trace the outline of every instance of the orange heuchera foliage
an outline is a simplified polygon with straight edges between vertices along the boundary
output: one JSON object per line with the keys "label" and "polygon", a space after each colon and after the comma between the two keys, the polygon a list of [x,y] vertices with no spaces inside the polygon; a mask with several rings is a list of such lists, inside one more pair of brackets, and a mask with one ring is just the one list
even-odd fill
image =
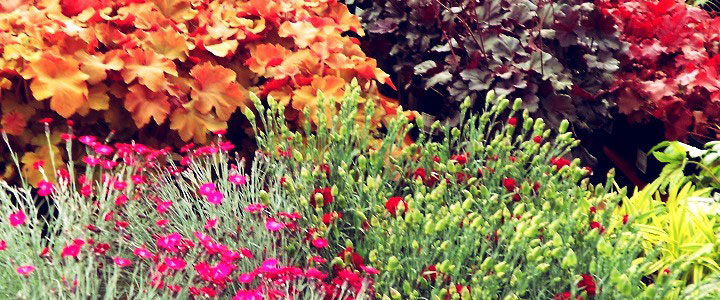
{"label": "orange heuchera foliage", "polygon": [[[378,98],[377,84],[391,84],[386,73],[376,67],[376,61],[365,56],[355,39],[343,33],[364,34],[358,19],[336,0],[233,0],[0,0],[0,68],[1,126],[21,151],[42,150],[35,141],[44,129],[37,119],[59,116],[73,120],[81,134],[104,134],[115,129],[115,139],[127,140],[150,136],[160,142],[156,146],[178,146],[190,141],[205,143],[210,132],[226,128],[228,119],[238,109],[251,105],[248,93],[253,92],[263,97],[270,95],[286,106],[290,122],[303,122],[302,109],[309,108],[313,122],[317,122],[317,107],[315,96],[321,91],[338,102],[351,78],[357,78],[364,92],[362,101],[381,101],[382,107],[397,105]],[[27,152],[22,158],[23,163],[32,165],[33,158],[48,154]],[[395,112],[380,109],[375,118],[376,122]],[[63,122],[53,122],[51,131],[65,131]]]}

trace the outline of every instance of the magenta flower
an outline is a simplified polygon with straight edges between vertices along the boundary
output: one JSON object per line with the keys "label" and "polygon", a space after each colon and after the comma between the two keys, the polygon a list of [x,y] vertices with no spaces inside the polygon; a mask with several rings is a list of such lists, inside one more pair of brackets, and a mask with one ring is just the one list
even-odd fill
{"label": "magenta flower", "polygon": [[250,283],[255,279],[256,275],[255,273],[243,273],[238,276],[238,281],[241,283]]}
{"label": "magenta flower", "polygon": [[113,183],[113,188],[116,190],[123,190],[127,187],[127,183],[124,181],[117,181]]}
{"label": "magenta flower", "polygon": [[53,190],[53,184],[45,180],[40,180],[38,183],[38,195],[43,197],[51,194]]}
{"label": "magenta flower", "polygon": [[134,254],[139,257],[143,259],[151,259],[153,256],[153,254],[143,246],[144,247],[139,247],[134,250]]}
{"label": "magenta flower", "polygon": [[168,268],[175,270],[181,270],[185,268],[186,267],[186,263],[184,259],[180,258],[173,258],[167,257],[164,261]]}
{"label": "magenta flower", "polygon": [[81,244],[79,244],[75,243],[64,247],[61,254],[62,257],[73,256],[71,257],[77,258],[81,249]]}
{"label": "magenta flower", "polygon": [[213,218],[215,219],[208,219],[204,227],[207,230],[212,229],[216,227],[218,222],[217,218]]}
{"label": "magenta flower", "polygon": [[329,276],[325,273],[317,269],[313,268],[310,268],[305,271],[305,276],[308,278],[313,278],[319,280],[323,280]]}
{"label": "magenta flower", "polygon": [[163,214],[167,211],[172,204],[172,202],[170,201],[160,201],[157,205],[156,210],[158,213]]}
{"label": "magenta flower", "polygon": [[35,269],[35,267],[31,265],[27,265],[25,266],[21,266],[16,269],[16,271],[19,275],[26,276],[32,273]]}
{"label": "magenta flower", "polygon": [[201,195],[208,196],[212,193],[216,191],[216,187],[215,187],[214,183],[204,183],[206,184],[202,184],[199,189],[199,192]]}
{"label": "magenta flower", "polygon": [[112,154],[113,150],[113,148],[109,146],[100,144],[97,144],[94,148],[95,152],[101,155],[105,155],[106,156]]}
{"label": "magenta flower", "polygon": [[128,259],[123,258],[119,257],[114,257],[113,259],[115,264],[121,268],[123,268],[131,265],[131,261]]}
{"label": "magenta flower", "polygon": [[233,300],[261,300],[263,299],[263,295],[260,291],[256,290],[238,290],[236,294],[232,299]]}
{"label": "magenta flower", "polygon": [[267,230],[275,232],[280,230],[284,228],[286,226],[282,223],[280,223],[276,221],[272,218],[268,218],[266,221],[265,226]]}
{"label": "magenta flower", "polygon": [[313,246],[320,249],[328,247],[328,242],[326,239],[322,238],[317,238],[312,241]]}
{"label": "magenta flower", "polygon": [[26,216],[24,212],[20,210],[19,212],[13,213],[9,215],[9,221],[11,226],[16,227],[24,224],[26,220]]}
{"label": "magenta flower", "polygon": [[7,249],[7,245],[5,240],[0,240],[0,251],[3,251]]}
{"label": "magenta flower", "polygon": [[263,204],[249,204],[243,209],[247,212],[253,213],[262,211],[262,210],[266,208],[267,206]]}
{"label": "magenta flower", "polygon": [[212,203],[213,204],[221,204],[224,199],[224,197],[222,193],[218,191],[214,191],[207,195],[206,194],[208,202]]}
{"label": "magenta flower", "polygon": [[230,175],[228,179],[230,182],[236,185],[244,185],[247,183],[247,179],[244,175],[240,175],[236,174],[234,175]]}
{"label": "magenta flower", "polygon": [[268,259],[264,260],[260,269],[261,272],[266,273],[272,272],[278,269],[279,260],[275,259],[271,258],[272,259]]}
{"label": "magenta flower", "polygon": [[177,247],[182,239],[182,236],[178,233],[171,233],[166,236],[161,238],[156,241],[157,246],[161,248],[163,248],[171,252],[175,252],[178,251]]}

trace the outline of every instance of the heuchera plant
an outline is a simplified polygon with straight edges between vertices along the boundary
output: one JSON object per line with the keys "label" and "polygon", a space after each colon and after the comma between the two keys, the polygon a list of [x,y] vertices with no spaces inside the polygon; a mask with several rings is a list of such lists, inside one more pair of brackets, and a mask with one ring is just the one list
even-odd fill
{"label": "heuchera plant", "polygon": [[[317,118],[316,94],[320,91],[340,101],[346,83],[357,76],[364,92],[363,97],[369,101],[377,100],[377,84],[392,84],[387,74],[376,67],[376,61],[365,56],[356,38],[348,37],[345,33],[365,34],[359,22],[344,5],[334,1],[316,1],[302,2],[278,0],[227,1],[177,0],[96,0],[80,1],[68,0],[26,1],[2,4],[6,12],[0,15],[0,60],[1,126],[9,134],[26,167],[24,172],[35,185],[41,178],[31,165],[41,159],[50,164],[49,153],[61,154],[55,146],[60,141],[59,134],[53,135],[49,146],[42,134],[43,126],[36,121],[59,115],[73,121],[77,131],[84,134],[104,134],[114,129],[114,140],[127,141],[134,138],[154,147],[179,146],[188,141],[205,143],[210,132],[227,128],[228,120],[236,109],[247,107],[249,90],[263,97],[271,94],[286,107],[287,119],[301,125],[304,115],[297,113],[308,107],[313,121]],[[382,103],[388,110],[377,110],[373,120],[377,122],[397,105],[383,98]],[[65,130],[63,122],[52,123],[53,132]],[[55,174],[47,173],[51,182]],[[334,111],[329,105],[326,114]]]}
{"label": "heuchera plant", "polygon": [[717,45],[720,40],[720,18],[712,17],[705,11],[699,8],[687,5],[684,1],[662,0],[660,1],[613,1],[603,2],[603,12],[616,20],[622,33],[621,39],[631,44],[629,51],[622,61],[618,81],[613,88],[619,110],[637,121],[650,117],[658,118],[665,124],[665,136],[671,140],[685,140],[690,135],[698,136],[703,140],[714,139],[717,135],[717,126],[720,120],[718,101],[720,97],[719,73],[720,51]]}
{"label": "heuchera plant", "polygon": [[358,6],[357,13],[369,33],[366,48],[369,55],[376,57],[391,55],[380,62],[384,69],[394,71],[393,78],[398,84],[398,98],[410,108],[424,112],[441,119],[452,118],[457,122],[458,106],[468,95],[474,102],[479,94],[492,90],[498,95],[523,99],[523,106],[531,112],[544,117],[551,127],[557,128],[561,119],[570,119],[574,130],[586,131],[602,127],[611,119],[609,107],[613,104],[607,93],[619,64],[617,58],[627,47],[619,38],[615,19],[603,14],[592,2],[570,0],[556,1],[498,0],[404,1],[386,0],[357,0],[345,2]]}

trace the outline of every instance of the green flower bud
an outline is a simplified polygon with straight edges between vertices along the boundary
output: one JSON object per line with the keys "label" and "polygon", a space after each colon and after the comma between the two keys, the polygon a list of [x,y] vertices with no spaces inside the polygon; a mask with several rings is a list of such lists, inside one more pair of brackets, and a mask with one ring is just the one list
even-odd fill
{"label": "green flower bud", "polygon": [[513,103],[512,111],[514,112],[519,110],[521,108],[522,104],[522,99],[518,98],[517,97]]}
{"label": "green flower bud", "polygon": [[[502,261],[494,266],[494,269],[496,273],[504,273],[509,269],[509,265],[504,261]],[[502,276],[497,276],[500,277]]]}
{"label": "green flower bud", "polygon": [[392,255],[388,260],[387,267],[386,267],[388,271],[392,271],[396,269],[398,266],[399,262],[396,256]]}
{"label": "green flower bud", "polygon": [[368,255],[368,258],[371,263],[376,263],[377,261],[377,251],[378,250],[374,249],[370,251]]}
{"label": "green flower bud", "polygon": [[569,126],[569,121],[565,119],[563,119],[559,125],[558,134],[562,134],[566,132]]}
{"label": "green flower bud", "polygon": [[262,203],[269,206],[270,204],[270,198],[268,192],[264,190],[261,190],[258,194],[259,197]]}
{"label": "green flower bud", "polygon": [[452,128],[451,133],[452,137],[456,138],[459,137],[460,133],[460,131],[457,127],[453,127],[455,128]]}
{"label": "green flower bud", "polygon": [[446,240],[441,243],[440,248],[441,249],[445,251],[448,249],[450,242]]}
{"label": "green flower bud", "polygon": [[540,263],[542,264],[538,264],[536,268],[538,270],[542,273],[544,273],[548,271],[550,267],[550,264],[546,263]]}
{"label": "green flower bud", "polygon": [[394,299],[401,299],[401,294],[395,289],[391,287],[390,290],[390,294],[393,300]]}
{"label": "green flower bud", "polygon": [[301,152],[296,149],[293,149],[293,156],[296,161],[303,161],[303,156]]}
{"label": "green flower bud", "polygon": [[573,268],[577,263],[577,259],[576,255],[572,249],[568,249],[568,251],[566,255],[561,262],[561,267],[566,268],[566,269]]}
{"label": "green flower bud", "polygon": [[488,91],[485,98],[485,102],[487,103],[491,103],[495,98],[495,94],[494,90],[489,90],[491,91]]}
{"label": "green flower bud", "polygon": [[338,257],[335,257],[330,263],[330,265],[331,267],[337,265],[344,269],[345,265],[345,264],[342,258]]}
{"label": "green flower bud", "polygon": [[510,100],[504,98],[500,100],[499,100],[496,106],[496,110],[494,111],[500,112],[504,111],[509,105],[510,104]]}

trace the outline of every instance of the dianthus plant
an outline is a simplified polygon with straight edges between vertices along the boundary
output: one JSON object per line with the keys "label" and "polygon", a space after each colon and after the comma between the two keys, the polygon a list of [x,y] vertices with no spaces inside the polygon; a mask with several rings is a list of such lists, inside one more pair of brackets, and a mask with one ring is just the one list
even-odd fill
{"label": "dianthus plant", "polygon": [[[290,297],[302,299],[344,299],[348,297],[362,299],[371,294],[373,269],[331,268],[320,252],[328,243],[321,235],[313,235],[306,217],[299,213],[296,202],[287,201],[280,183],[267,173],[269,160],[261,155],[255,157],[246,174],[245,161],[229,157],[230,144],[219,139],[213,145],[184,150],[183,156],[177,164],[166,151],[154,150],[139,144],[108,144],[90,136],[76,138],[88,153],[81,159],[86,165],[59,169],[47,168],[41,163],[36,166],[42,175],[52,171],[60,180],[55,184],[42,180],[36,190],[24,181],[22,186],[11,186],[0,180],[0,292],[0,298],[39,299],[151,299],[180,298],[286,299]],[[68,149],[79,146],[69,137],[65,142]]]}
{"label": "dianthus plant", "polygon": [[[577,299],[656,298],[666,294],[674,278],[672,274],[649,283],[642,281],[645,269],[655,258],[654,252],[642,257],[638,234],[634,228],[611,214],[626,191],[613,189],[612,175],[605,185],[592,186],[584,178],[592,171],[562,157],[577,143],[567,131],[568,123],[563,122],[559,132],[546,131],[542,119],[531,119],[526,111],[520,112],[521,100],[495,99],[491,92],[486,103],[498,103],[480,115],[466,116],[463,111],[461,127],[451,128],[437,122],[430,127],[434,132],[421,132],[416,142],[403,140],[413,124],[402,118],[394,119],[380,144],[370,143],[367,129],[353,122],[356,111],[351,106],[358,94],[347,94],[339,114],[323,121],[316,134],[291,132],[285,127],[279,106],[270,100],[270,108],[259,110],[260,116],[245,112],[252,121],[259,117],[265,131],[257,129],[261,147],[275,162],[268,165],[277,170],[290,199],[297,199],[300,209],[326,235],[333,266],[363,268],[370,266],[379,271],[375,283],[376,297],[386,299],[515,299],[523,298],[554,299]],[[438,132],[444,137],[436,141],[428,138]]]}

